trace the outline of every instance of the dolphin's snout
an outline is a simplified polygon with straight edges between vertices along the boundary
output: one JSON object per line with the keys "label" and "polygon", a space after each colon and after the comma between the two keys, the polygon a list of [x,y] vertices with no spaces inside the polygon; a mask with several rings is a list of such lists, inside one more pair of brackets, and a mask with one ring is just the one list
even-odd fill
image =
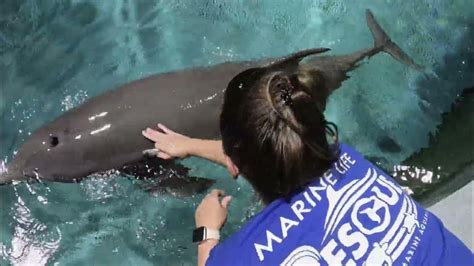
{"label": "dolphin's snout", "polygon": [[5,172],[1,173],[0,174],[0,185],[4,185],[12,183],[15,180],[19,180],[21,175],[16,175],[11,173]]}
{"label": "dolphin's snout", "polygon": [[2,161],[0,164],[0,185],[4,185],[9,184],[16,180],[20,181],[24,179],[24,175],[23,175],[17,171],[10,165],[4,164],[6,163]]}

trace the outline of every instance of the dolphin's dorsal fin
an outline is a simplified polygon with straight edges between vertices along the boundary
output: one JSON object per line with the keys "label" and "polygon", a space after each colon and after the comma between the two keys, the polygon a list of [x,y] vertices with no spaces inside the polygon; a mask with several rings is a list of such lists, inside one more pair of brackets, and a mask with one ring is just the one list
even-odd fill
{"label": "dolphin's dorsal fin", "polygon": [[299,62],[304,58],[310,55],[312,55],[325,52],[331,50],[328,48],[313,48],[311,49],[302,50],[286,56],[278,58],[267,63],[260,67],[256,67],[247,69],[234,76],[228,84],[227,88],[232,88],[237,87],[241,90],[250,88],[255,81],[270,70],[271,71],[277,69],[287,68],[292,67],[297,67]]}
{"label": "dolphin's dorsal fin", "polygon": [[326,52],[330,50],[329,48],[311,48],[313,49],[308,49],[296,52],[287,56],[279,58],[277,60],[270,62],[267,66],[266,64],[265,68],[280,68],[287,65],[295,64],[295,66],[303,59],[308,56],[312,55]]}

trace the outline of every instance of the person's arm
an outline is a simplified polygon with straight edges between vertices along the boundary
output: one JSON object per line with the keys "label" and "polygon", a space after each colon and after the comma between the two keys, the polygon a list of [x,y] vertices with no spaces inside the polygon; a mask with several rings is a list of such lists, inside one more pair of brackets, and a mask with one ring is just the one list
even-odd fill
{"label": "person's arm", "polygon": [[[225,223],[227,216],[227,208],[232,198],[231,196],[224,196],[224,192],[221,190],[214,189],[204,198],[196,210],[195,215],[196,228],[203,227],[215,230],[220,230]],[[204,241],[203,241],[198,244],[198,266],[204,266],[206,262],[209,257],[211,250],[220,242],[216,239],[209,239]],[[223,197],[221,201],[220,197]]]}
{"label": "person's arm", "polygon": [[212,161],[225,166],[226,164],[226,159],[221,140],[209,140],[195,139],[191,138],[188,146],[190,147],[188,155],[201,157]]}
{"label": "person's arm", "polygon": [[155,142],[155,149],[157,149],[157,156],[163,159],[182,158],[189,156],[196,156],[204,158],[225,166],[226,164],[226,159],[222,145],[222,141],[218,140],[207,140],[191,138],[175,132],[167,128],[163,124],[158,124],[158,126],[163,132],[148,128],[142,132],[144,136],[154,142]]}
{"label": "person's arm", "polygon": [[202,241],[204,242],[198,244],[198,266],[204,266],[206,263],[212,249],[213,248],[218,244],[219,240],[213,239],[209,239],[205,241]]}

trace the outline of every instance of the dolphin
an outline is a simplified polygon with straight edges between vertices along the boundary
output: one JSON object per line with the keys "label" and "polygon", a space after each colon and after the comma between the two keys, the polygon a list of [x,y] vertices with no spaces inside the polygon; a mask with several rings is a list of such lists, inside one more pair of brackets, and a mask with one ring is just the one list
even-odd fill
{"label": "dolphin", "polygon": [[[0,177],[0,184],[10,183],[14,180],[32,180],[66,182],[77,182],[91,174],[111,169],[120,169],[145,162],[150,159],[143,151],[153,148],[153,144],[143,137],[140,132],[145,128],[154,127],[158,121],[181,133],[199,138],[219,138],[219,115],[224,91],[228,83],[233,77],[247,69],[259,67],[268,68],[287,66],[300,67],[300,61],[306,58],[303,66],[314,68],[322,75],[324,87],[318,93],[322,93],[326,98],[333,91],[341,86],[342,82],[348,78],[347,73],[358,67],[363,59],[371,57],[381,52],[386,52],[399,61],[417,70],[422,70],[421,66],[416,63],[392,41],[377,22],[369,9],[366,13],[367,24],[374,38],[374,46],[347,55],[335,56],[315,56],[330,50],[326,48],[319,48],[304,50],[282,57],[254,61],[228,62],[216,65],[159,74],[135,81],[90,99],[36,130],[19,149],[16,155]],[[176,183],[168,182],[165,186],[176,187]]]}

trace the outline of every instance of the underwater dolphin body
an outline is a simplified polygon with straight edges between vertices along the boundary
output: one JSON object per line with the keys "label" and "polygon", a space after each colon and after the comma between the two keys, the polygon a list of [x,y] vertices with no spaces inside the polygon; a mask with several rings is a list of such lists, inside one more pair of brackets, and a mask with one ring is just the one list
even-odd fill
{"label": "underwater dolphin body", "polygon": [[451,111],[442,115],[442,122],[439,126],[435,135],[430,140],[428,147],[420,150],[413,154],[402,162],[402,165],[394,166],[393,176],[397,182],[404,186],[409,187],[415,198],[424,206],[431,206],[472,181],[474,177],[474,126],[474,87],[464,89],[452,106]]}
{"label": "underwater dolphin body", "polygon": [[[231,79],[237,74],[251,67],[271,67],[289,65],[300,67],[300,60],[308,56],[330,50],[325,48],[318,48],[301,51],[285,57],[251,62],[229,62],[208,67],[196,68],[160,74],[132,82],[121,87],[90,99],[81,105],[68,111],[53,121],[36,130],[21,147],[11,163],[7,164],[7,171],[0,176],[0,184],[10,183],[14,180],[38,179],[47,181],[68,182],[76,182],[91,174],[110,169],[120,169],[125,166],[131,166],[146,159],[143,151],[152,148],[152,144],[140,134],[145,127],[153,127],[159,121],[178,132],[198,138],[219,138],[219,114],[224,90]],[[361,60],[385,51],[396,59],[418,70],[422,69],[390,39],[376,21],[371,12],[367,10],[367,23],[373,35],[375,43],[373,47],[361,50],[348,55],[336,56],[311,56],[305,62],[303,66],[313,68],[322,75],[324,87],[318,93],[323,93],[326,97],[341,85],[344,80],[348,78],[347,73],[357,67]],[[169,182],[163,186],[177,187],[173,182]]]}

